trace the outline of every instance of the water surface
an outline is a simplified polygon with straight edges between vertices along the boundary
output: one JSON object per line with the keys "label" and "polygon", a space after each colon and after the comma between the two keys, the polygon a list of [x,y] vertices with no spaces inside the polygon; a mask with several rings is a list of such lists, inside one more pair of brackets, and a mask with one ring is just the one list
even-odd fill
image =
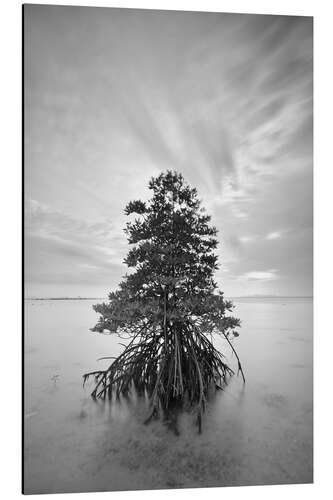
{"label": "water surface", "polygon": [[[235,314],[242,319],[241,335],[235,342],[246,376],[246,386],[235,376],[224,392],[219,392],[209,404],[203,422],[203,433],[199,435],[194,424],[195,415],[183,415],[180,420],[180,436],[176,436],[160,421],[142,425],[149,412],[144,404],[129,400],[120,404],[94,403],[90,397],[91,386],[82,387],[82,373],[105,366],[106,361],[97,361],[99,357],[117,355],[122,349],[117,336],[101,335],[89,331],[96,321],[96,315],[90,307],[96,300],[25,301],[25,434],[24,459],[25,493],[44,493],[215,486],[295,483],[311,483],[313,476],[312,461],[312,299],[235,299]],[[217,338],[216,343],[228,356],[233,367],[235,360],[224,343]]]}

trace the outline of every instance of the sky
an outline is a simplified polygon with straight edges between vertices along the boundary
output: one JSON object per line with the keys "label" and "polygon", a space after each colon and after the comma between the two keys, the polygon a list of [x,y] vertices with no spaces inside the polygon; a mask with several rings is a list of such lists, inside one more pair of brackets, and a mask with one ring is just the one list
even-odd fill
{"label": "sky", "polygon": [[24,5],[24,42],[25,154],[24,177],[25,199],[25,292],[27,297],[103,297],[117,286],[126,272],[123,262],[129,247],[123,229],[126,223],[124,208],[129,200],[149,198],[148,179],[168,169],[180,171],[190,185],[197,188],[202,202],[218,230],[220,267],[215,278],[227,296],[262,295],[312,296],[313,260],[313,18],[300,17],[32,5]]}

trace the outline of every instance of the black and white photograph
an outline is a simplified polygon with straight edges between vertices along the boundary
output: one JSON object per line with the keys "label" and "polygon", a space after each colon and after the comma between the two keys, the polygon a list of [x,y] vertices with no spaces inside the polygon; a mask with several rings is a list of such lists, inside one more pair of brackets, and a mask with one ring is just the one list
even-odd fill
{"label": "black and white photograph", "polygon": [[313,17],[304,16],[27,4],[23,5],[23,148],[24,232],[23,413],[23,493],[37,494],[303,484],[313,483]]}

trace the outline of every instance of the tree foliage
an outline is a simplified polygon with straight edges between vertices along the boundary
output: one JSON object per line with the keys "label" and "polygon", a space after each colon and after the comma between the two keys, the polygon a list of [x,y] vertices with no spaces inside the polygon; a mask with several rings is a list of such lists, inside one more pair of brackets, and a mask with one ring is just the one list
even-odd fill
{"label": "tree foliage", "polygon": [[118,289],[108,295],[108,303],[96,304],[93,309],[101,316],[93,331],[126,332],[132,339],[121,355],[115,359],[107,370],[94,372],[84,375],[85,380],[91,375],[95,376],[96,384],[92,396],[105,398],[128,393],[133,386],[140,392],[147,391],[151,401],[152,409],[151,417],[157,416],[161,408],[166,411],[174,401],[197,406],[197,420],[201,431],[201,419],[210,386],[222,388],[233,371],[226,363],[223,355],[216,350],[207,334],[220,334],[225,338],[236,356],[239,370],[245,380],[240,362],[231,340],[240,324],[239,320],[231,316],[233,306],[230,301],[225,300],[214,279],[214,273],[218,269],[217,256],[214,252],[218,244],[216,228],[210,224],[211,218],[201,206],[197,191],[186,184],[181,174],[173,171],[168,171],[150,180],[149,187],[153,195],[147,203],[139,200],[129,202],[124,211],[132,219],[125,228],[130,249],[124,261],[129,269]]}

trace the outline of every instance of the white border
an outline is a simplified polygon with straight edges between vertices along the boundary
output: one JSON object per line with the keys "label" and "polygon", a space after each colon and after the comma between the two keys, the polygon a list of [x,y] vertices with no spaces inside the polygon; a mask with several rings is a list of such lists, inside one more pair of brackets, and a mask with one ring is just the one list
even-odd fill
{"label": "white border", "polygon": [[[251,0],[215,1],[211,0],[125,1],[40,1],[30,3],[81,5],[187,10],[303,15],[314,15],[315,19],[315,485],[277,486],[250,487],[196,490],[175,490],[110,493],[72,494],[71,498],[106,498],[106,495],[121,499],[164,498],[200,498],[204,495],[214,499],[226,494],[229,500],[244,498],[248,500],[274,499],[301,497],[305,500],[315,497],[322,499],[332,497],[332,406],[330,402],[332,396],[331,377],[333,345],[332,339],[331,292],[333,250],[332,223],[332,186],[332,148],[333,140],[332,119],[333,111],[332,102],[333,84],[332,73],[333,49],[332,30],[333,9],[328,1],[304,1],[281,0],[274,2]],[[21,268],[20,264],[21,184],[21,2],[14,0],[2,0],[0,13],[1,83],[1,186],[2,190],[0,198],[1,234],[0,278],[1,286],[1,368],[2,408],[0,413],[1,445],[1,475],[0,490],[3,498],[10,499],[20,498],[21,454],[21,397],[20,393],[21,355],[21,313],[20,294]],[[59,495],[53,495],[54,500],[64,498]]]}

